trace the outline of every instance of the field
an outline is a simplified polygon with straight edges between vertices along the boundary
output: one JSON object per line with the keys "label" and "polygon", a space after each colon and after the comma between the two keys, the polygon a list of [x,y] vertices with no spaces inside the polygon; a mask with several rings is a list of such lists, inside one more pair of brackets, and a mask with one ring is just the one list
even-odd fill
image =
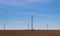
{"label": "field", "polygon": [[60,36],[60,30],[0,30],[0,36]]}

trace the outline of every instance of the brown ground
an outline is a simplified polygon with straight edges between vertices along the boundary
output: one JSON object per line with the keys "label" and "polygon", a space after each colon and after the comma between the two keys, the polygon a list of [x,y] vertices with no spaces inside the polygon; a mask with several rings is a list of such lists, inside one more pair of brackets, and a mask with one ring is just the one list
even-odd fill
{"label": "brown ground", "polygon": [[0,30],[0,36],[60,36],[60,30]]}

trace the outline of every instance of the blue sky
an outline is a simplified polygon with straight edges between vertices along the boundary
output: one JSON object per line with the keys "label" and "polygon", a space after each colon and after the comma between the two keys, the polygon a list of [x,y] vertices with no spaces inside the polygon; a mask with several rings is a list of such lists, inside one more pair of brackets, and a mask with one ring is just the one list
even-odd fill
{"label": "blue sky", "polygon": [[[5,26],[3,26],[5,22],[6,24],[6,29],[28,29],[28,22],[30,26],[31,24],[31,16],[34,15],[34,29],[47,29],[47,23],[49,25],[49,29],[60,29],[60,0],[0,0],[0,29],[5,29],[3,27]],[[30,27],[30,29],[31,29],[31,28]]]}

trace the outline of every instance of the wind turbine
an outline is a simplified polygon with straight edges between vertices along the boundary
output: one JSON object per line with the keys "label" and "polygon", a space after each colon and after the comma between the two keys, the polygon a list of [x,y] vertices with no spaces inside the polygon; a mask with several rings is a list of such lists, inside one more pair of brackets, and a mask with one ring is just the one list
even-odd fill
{"label": "wind turbine", "polygon": [[33,17],[35,16],[31,16],[31,28],[33,31]]}
{"label": "wind turbine", "polygon": [[47,23],[47,31],[49,29],[49,25]]}

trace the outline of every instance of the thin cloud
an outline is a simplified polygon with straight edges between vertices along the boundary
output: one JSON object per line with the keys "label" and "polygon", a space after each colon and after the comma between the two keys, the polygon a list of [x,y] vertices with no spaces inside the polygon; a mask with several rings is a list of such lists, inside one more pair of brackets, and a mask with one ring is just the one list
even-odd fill
{"label": "thin cloud", "polygon": [[50,2],[52,0],[27,0],[25,1],[32,2]]}
{"label": "thin cloud", "polygon": [[39,3],[37,2],[42,3],[51,2],[51,0],[0,0],[0,4],[3,4],[11,6],[18,6],[23,7],[21,6],[26,6],[31,3]]}

